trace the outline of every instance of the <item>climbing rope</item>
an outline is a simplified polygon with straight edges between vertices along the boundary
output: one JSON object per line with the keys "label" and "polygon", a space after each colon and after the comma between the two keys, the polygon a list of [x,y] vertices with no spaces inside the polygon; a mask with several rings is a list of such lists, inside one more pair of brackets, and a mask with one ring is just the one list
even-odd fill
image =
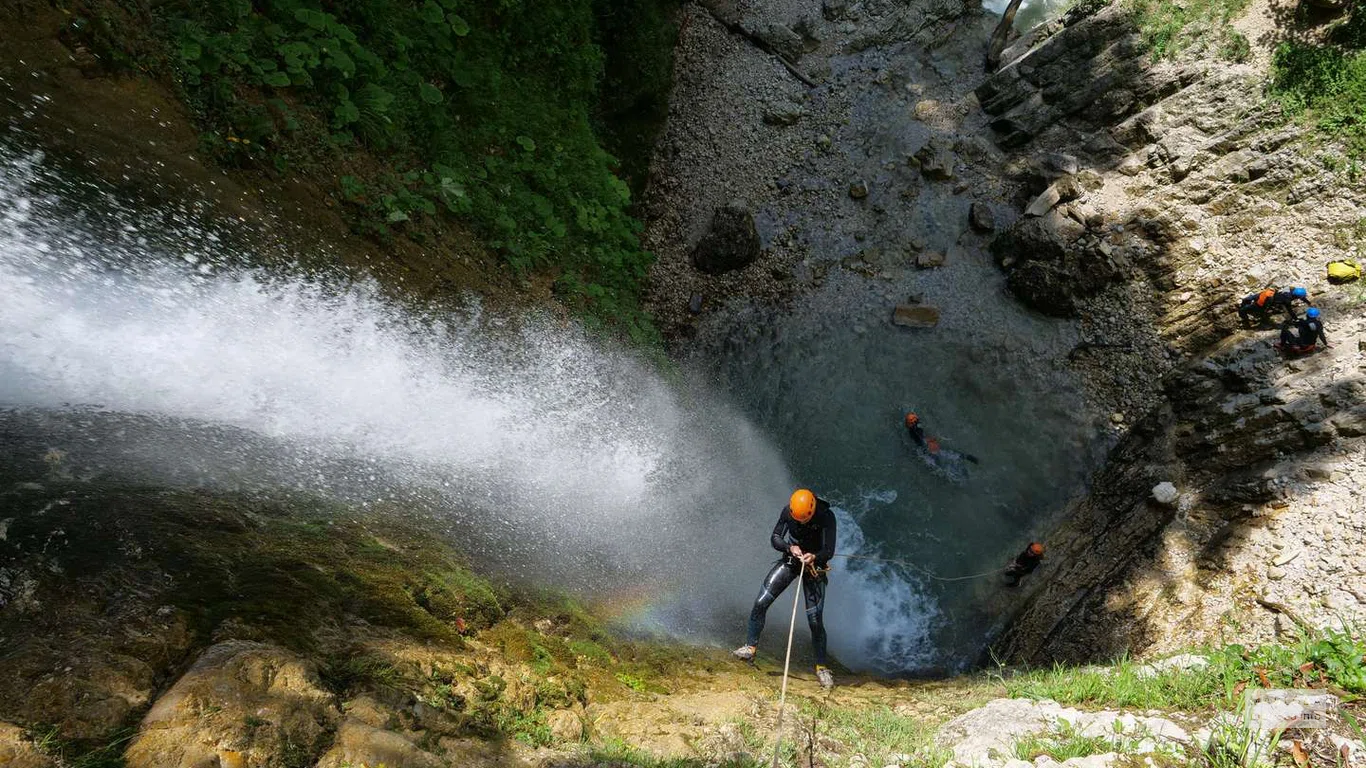
{"label": "climbing rope", "polygon": [[962,576],[945,577],[936,574],[914,563],[907,561],[852,554],[839,553],[832,556],[850,559],[858,559],[900,565],[911,569],[929,578],[943,582],[952,582],[976,579],[1001,573],[1005,571],[1009,566],[1004,566],[990,571]]}
{"label": "climbing rope", "polygon": [[785,699],[789,675],[791,654],[798,606],[802,599],[802,586],[805,576],[804,572],[797,577],[797,589],[794,595],[794,600],[789,630],[780,697],[779,707],[774,750],[771,768],[777,768],[779,760]]}

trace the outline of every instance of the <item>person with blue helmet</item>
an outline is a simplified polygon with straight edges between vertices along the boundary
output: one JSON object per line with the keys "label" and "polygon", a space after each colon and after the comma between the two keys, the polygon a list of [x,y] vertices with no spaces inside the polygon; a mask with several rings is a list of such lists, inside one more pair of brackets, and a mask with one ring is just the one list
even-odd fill
{"label": "person with blue helmet", "polygon": [[1306,353],[1314,350],[1318,343],[1322,342],[1325,347],[1329,346],[1321,319],[1321,310],[1312,306],[1307,309],[1303,318],[1291,318],[1282,326],[1280,345],[1282,350],[1293,353]]}
{"label": "person with blue helmet", "polygon": [[1254,319],[1259,323],[1268,320],[1275,310],[1285,312],[1289,321],[1299,318],[1293,305],[1302,300],[1307,306],[1309,302],[1307,290],[1303,287],[1298,286],[1288,289],[1264,289],[1256,293],[1245,296],[1238,305],[1238,312],[1243,323]]}

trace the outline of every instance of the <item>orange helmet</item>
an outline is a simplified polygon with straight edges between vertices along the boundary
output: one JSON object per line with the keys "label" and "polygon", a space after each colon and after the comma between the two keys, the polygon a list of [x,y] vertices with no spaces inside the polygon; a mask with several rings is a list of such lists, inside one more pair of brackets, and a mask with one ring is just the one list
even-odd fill
{"label": "orange helmet", "polygon": [[908,412],[905,417],[905,425],[908,427],[913,427],[917,424],[919,420],[917,415],[912,412]]}
{"label": "orange helmet", "polygon": [[1044,552],[1044,548],[1042,544],[1037,542],[1033,542],[1028,546],[1028,551],[1031,555],[1038,556],[1042,555]]}
{"label": "orange helmet", "polygon": [[813,517],[816,504],[814,495],[810,490],[802,488],[795,491],[790,497],[789,508],[794,519],[801,523],[806,523]]}

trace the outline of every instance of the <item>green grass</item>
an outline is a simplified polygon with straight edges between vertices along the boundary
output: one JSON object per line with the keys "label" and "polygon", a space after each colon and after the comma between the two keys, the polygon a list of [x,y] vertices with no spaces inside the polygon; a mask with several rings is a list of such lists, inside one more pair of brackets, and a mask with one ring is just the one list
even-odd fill
{"label": "green grass", "polygon": [[952,756],[951,752],[936,746],[933,740],[936,728],[922,721],[897,714],[888,707],[858,708],[846,708],[806,702],[801,705],[799,719],[819,732],[844,744],[848,753],[864,755],[873,765],[885,765],[892,761],[891,755],[915,755],[916,765],[922,768],[941,768]]}
{"label": "green grass", "polygon": [[1275,732],[1268,738],[1263,738],[1259,729],[1249,722],[1247,707],[1239,706],[1236,718],[1226,718],[1214,723],[1211,737],[1207,743],[1197,745],[1195,752],[1200,764],[1208,768],[1260,768],[1277,764],[1273,746],[1280,740],[1280,732]]}
{"label": "green grass", "polygon": [[1318,43],[1295,39],[1282,43],[1274,53],[1270,93],[1292,117],[1315,128],[1324,136],[1344,141],[1354,162],[1349,166],[1355,177],[1356,161],[1366,155],[1366,49],[1366,8],[1360,3],[1352,3],[1347,14],[1333,23]]}
{"label": "green grass", "polygon": [[100,742],[86,742],[62,739],[57,725],[37,729],[30,729],[27,733],[28,739],[39,753],[56,759],[62,768],[122,768],[126,765],[123,754],[128,744],[138,732],[133,728],[119,728]]}
{"label": "green grass", "polygon": [[1039,756],[1046,755],[1060,762],[1072,758],[1086,757],[1109,752],[1125,752],[1130,743],[1117,733],[1116,739],[1096,735],[1082,736],[1070,723],[1062,722],[1051,732],[1046,734],[1030,734],[1015,743],[1015,754],[1018,759],[1032,761]]}
{"label": "green grass", "polygon": [[1246,8],[1250,0],[1129,0],[1129,7],[1146,43],[1151,47],[1153,59],[1169,59],[1188,49],[1199,46],[1210,46],[1220,57],[1234,61],[1245,61],[1250,55],[1250,47],[1246,38],[1229,27],[1229,23]]}
{"label": "green grass", "polygon": [[1071,668],[1062,666],[1000,677],[1009,696],[1052,700],[1068,705],[1085,704],[1112,707],[1198,711],[1237,708],[1246,687],[1314,687],[1333,686],[1354,694],[1366,694],[1366,640],[1358,630],[1325,629],[1311,635],[1302,635],[1295,644],[1252,647],[1234,645],[1204,652],[1210,663],[1206,668],[1187,671],[1170,671],[1148,677],[1140,673],[1140,665],[1124,657],[1108,667]]}

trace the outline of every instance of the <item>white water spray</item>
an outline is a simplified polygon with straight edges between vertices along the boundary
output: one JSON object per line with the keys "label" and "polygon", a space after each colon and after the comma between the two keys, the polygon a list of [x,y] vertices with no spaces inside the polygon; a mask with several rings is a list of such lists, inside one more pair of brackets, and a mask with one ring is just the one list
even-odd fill
{"label": "white water spray", "polygon": [[[477,316],[435,321],[416,317],[379,298],[371,286],[331,290],[303,280],[282,280],[222,266],[240,260],[188,219],[155,231],[136,215],[110,206],[76,212],[60,191],[66,183],[46,172],[35,158],[0,152],[0,406],[58,411],[78,404],[102,412],[232,427],[289,447],[291,461],[271,472],[304,489],[363,488],[377,479],[437,493],[463,525],[492,530],[532,576],[594,594],[646,582],[670,631],[685,617],[743,616],[769,556],[766,534],[793,483],[778,452],[732,407],[691,387],[682,392],[630,357],[598,349],[578,334],[534,319],[510,328]],[[916,598],[916,588],[892,574],[862,574],[849,578],[830,611],[843,619],[833,633],[842,661],[857,668],[893,671],[917,666],[928,650],[894,638],[923,638],[930,611],[899,606]],[[744,627],[707,626],[699,635],[737,641]],[[861,547],[859,530],[845,517],[842,538]],[[348,478],[325,476],[345,456]],[[184,458],[168,450],[156,459],[170,465]]]}

